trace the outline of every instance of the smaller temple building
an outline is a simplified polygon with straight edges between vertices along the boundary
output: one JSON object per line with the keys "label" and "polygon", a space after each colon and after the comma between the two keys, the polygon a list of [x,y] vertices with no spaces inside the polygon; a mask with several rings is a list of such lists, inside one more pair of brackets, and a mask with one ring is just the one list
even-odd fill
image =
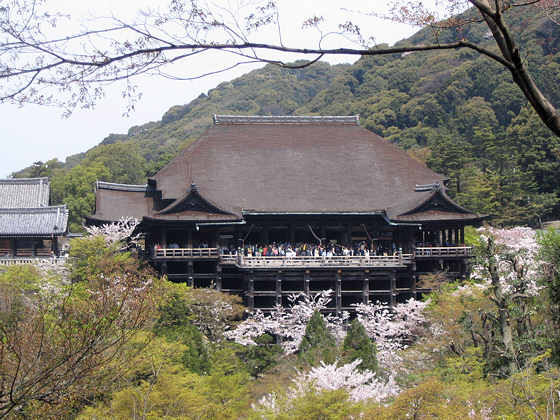
{"label": "smaller temple building", "polygon": [[424,292],[419,281],[422,275],[442,270],[452,277],[464,276],[471,249],[464,245],[464,226],[480,224],[484,217],[458,205],[446,193],[446,178],[432,171],[386,140],[359,125],[359,117],[251,116],[214,116],[214,125],[144,185],[127,185],[98,182],[96,188],[96,211],[86,221],[91,224],[111,223],[125,216],[141,220],[140,229],[144,234],[147,257],[158,270],[174,281],[185,282],[194,287],[213,286],[222,291],[240,294],[249,308],[267,310],[286,303],[293,292],[311,294],[330,289],[334,291],[331,311],[338,313],[368,301],[384,301],[391,304],[419,296]]}
{"label": "smaller temple building", "polygon": [[0,180],[0,264],[20,262],[27,262],[32,258],[48,258],[58,256],[60,251],[59,246],[59,239],[67,234],[68,211],[65,205],[61,206],[50,206],[50,184],[48,178],[23,178],[21,179],[6,179]]}

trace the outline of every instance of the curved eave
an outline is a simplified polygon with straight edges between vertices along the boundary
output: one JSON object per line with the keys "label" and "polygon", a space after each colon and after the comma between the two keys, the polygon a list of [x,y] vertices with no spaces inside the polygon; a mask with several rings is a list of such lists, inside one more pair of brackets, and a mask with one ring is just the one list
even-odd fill
{"label": "curved eave", "polygon": [[470,213],[421,213],[417,214],[403,216],[399,216],[395,221],[424,223],[427,222],[444,222],[467,223],[477,223],[481,222],[486,219],[487,216],[478,214]]}
{"label": "curved eave", "polygon": [[45,232],[23,233],[0,233],[0,238],[23,238],[21,237],[30,238],[50,238],[54,236],[58,237],[62,236],[66,236],[67,232]]}
{"label": "curved eave", "polygon": [[263,211],[243,210],[243,216],[308,216],[359,216],[384,216],[385,213],[382,211],[368,211],[364,212],[360,211],[350,212],[337,212],[333,211],[311,212],[269,212]]}

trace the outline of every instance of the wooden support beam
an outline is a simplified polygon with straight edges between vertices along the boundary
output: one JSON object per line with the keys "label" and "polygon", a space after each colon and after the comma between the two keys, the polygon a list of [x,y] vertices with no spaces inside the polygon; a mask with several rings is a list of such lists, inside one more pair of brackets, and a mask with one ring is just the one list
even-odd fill
{"label": "wooden support beam", "polygon": [[282,302],[282,284],[283,274],[282,270],[278,270],[276,280],[276,304],[281,306]]}
{"label": "wooden support beam", "polygon": [[216,264],[216,275],[215,279],[216,289],[219,293],[220,292],[222,291],[222,277],[221,279],[222,268],[220,264]]}
{"label": "wooden support beam", "polygon": [[341,278],[341,270],[337,270],[336,276],[335,289],[335,293],[336,315],[340,315],[342,311],[342,299]]}
{"label": "wooden support beam", "polygon": [[369,276],[370,270],[364,270],[363,275],[363,288],[362,299],[362,303],[367,304],[369,301]]}
{"label": "wooden support beam", "polygon": [[390,272],[389,276],[390,284],[390,305],[391,307],[395,306],[396,302],[396,277],[395,272]]}

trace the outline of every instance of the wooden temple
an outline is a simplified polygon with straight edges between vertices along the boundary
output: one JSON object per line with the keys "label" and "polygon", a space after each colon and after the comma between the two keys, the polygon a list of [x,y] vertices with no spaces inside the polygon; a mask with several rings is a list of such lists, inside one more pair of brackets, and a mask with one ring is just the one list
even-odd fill
{"label": "wooden temple", "polygon": [[386,140],[360,126],[358,117],[254,116],[214,116],[214,125],[144,185],[127,185],[98,182],[96,188],[96,211],[86,221],[91,224],[113,223],[123,217],[135,217],[142,221],[138,228],[144,233],[147,257],[159,272],[178,282],[185,282],[194,287],[214,287],[222,291],[241,295],[249,309],[269,310],[280,304],[287,304],[289,294],[302,292],[311,294],[330,289],[334,292],[331,310],[336,313],[353,308],[353,304],[378,300],[393,304],[423,294],[418,281],[423,274],[444,271],[455,278],[464,275],[471,248],[464,246],[464,226],[479,223],[485,218],[456,204],[446,194],[446,178],[432,171]]}
{"label": "wooden temple", "polygon": [[67,235],[68,210],[65,205],[61,206],[50,206],[50,183],[48,178],[38,178],[6,179],[0,180],[0,265],[6,265],[16,263],[26,263],[38,258],[47,258],[56,257],[60,255],[59,239]]}

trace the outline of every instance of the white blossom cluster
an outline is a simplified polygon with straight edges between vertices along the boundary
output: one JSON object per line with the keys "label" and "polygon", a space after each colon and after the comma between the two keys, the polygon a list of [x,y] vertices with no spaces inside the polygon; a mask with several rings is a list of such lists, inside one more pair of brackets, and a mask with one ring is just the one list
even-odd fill
{"label": "white blossom cluster", "polygon": [[116,243],[121,243],[136,244],[138,239],[138,235],[133,235],[134,232],[139,223],[138,219],[130,217],[122,217],[118,222],[106,224],[99,226],[84,226],[85,230],[92,236],[96,236],[100,235],[104,237],[106,243],[109,245]]}
{"label": "white blossom cluster", "polygon": [[[519,293],[525,296],[537,296],[541,287],[537,283],[539,276],[539,264],[537,257],[539,246],[536,240],[534,231],[526,227],[517,227],[509,229],[485,228],[479,229],[483,243],[487,245],[489,241],[494,243],[494,259],[498,272],[500,285],[502,293],[512,296]],[[485,281],[489,281],[488,265],[480,263],[473,266],[473,278]]]}
{"label": "white blossom cluster", "polygon": [[[255,339],[266,333],[280,337],[285,354],[290,354],[296,352],[305,333],[306,325],[315,311],[325,309],[331,300],[332,290],[326,290],[314,296],[307,296],[302,293],[289,296],[291,303],[290,308],[283,308],[280,304],[269,314],[265,314],[258,310],[250,314],[247,320],[239,324],[235,330],[226,332],[226,337],[242,345],[255,345]],[[333,334],[338,341],[342,341],[346,334],[346,326],[349,316],[346,311],[339,318],[327,313],[325,320],[327,327]]]}
{"label": "white blossom cluster", "polygon": [[380,402],[399,394],[401,390],[392,376],[387,381],[379,380],[374,372],[368,370],[362,371],[357,370],[357,366],[361,363],[361,358],[341,366],[321,362],[320,366],[313,368],[308,372],[299,372],[296,377],[292,379],[292,385],[284,396],[273,393],[265,395],[254,408],[266,409],[278,415],[280,410],[288,410],[293,402],[311,392],[318,393],[322,391],[343,389],[347,391],[351,400],[357,402],[371,400]]}
{"label": "white blossom cluster", "polygon": [[426,319],[424,313],[424,309],[429,305],[430,301],[422,302],[412,298],[404,303],[400,303],[392,308],[387,303],[379,303],[357,304],[356,309],[358,313],[358,319],[364,326],[369,337],[376,342],[378,352],[377,357],[381,366],[386,367],[390,367],[400,363],[401,359],[397,352],[406,348],[424,329],[426,323]]}
{"label": "white blossom cluster", "polygon": [[[392,366],[400,360],[397,351],[404,349],[423,331],[426,321],[423,311],[430,303],[411,299],[406,302],[398,304],[393,308],[383,303],[356,304],[356,308],[360,322],[364,325],[369,337],[376,342],[378,353],[378,360],[382,366]],[[265,333],[280,337],[284,351],[287,355],[296,352],[305,333],[306,326],[314,311],[324,309],[330,301],[331,290],[322,292],[314,297],[309,297],[302,294],[291,296],[292,304],[289,308],[284,308],[279,305],[268,315],[258,310],[253,313],[234,330],[226,332],[226,337],[242,345],[256,345],[255,339]],[[348,324],[349,314],[345,312],[339,317],[329,314],[324,317],[327,327],[335,337],[340,344],[344,339]]]}

